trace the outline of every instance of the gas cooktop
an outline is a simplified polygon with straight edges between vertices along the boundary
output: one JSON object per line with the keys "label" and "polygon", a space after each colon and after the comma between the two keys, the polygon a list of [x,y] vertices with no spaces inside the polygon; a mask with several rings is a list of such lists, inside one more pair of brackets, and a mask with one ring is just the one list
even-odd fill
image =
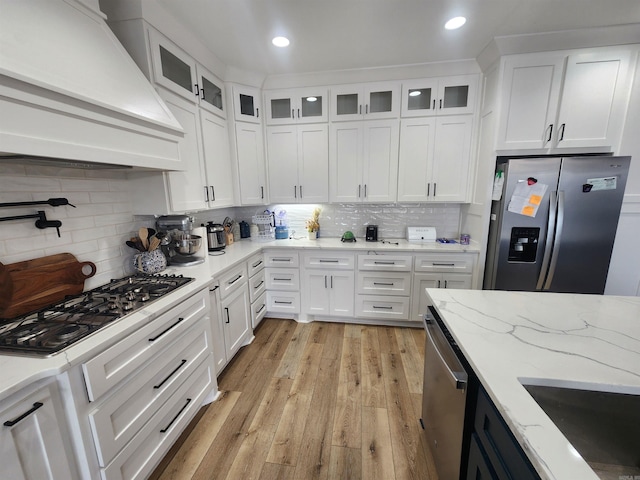
{"label": "gas cooktop", "polygon": [[47,356],[57,353],[105,326],[137,310],[193,280],[194,279],[180,275],[151,275],[137,274],[120,279],[112,280],[107,284],[37,311],[12,319],[0,320],[0,353],[21,354],[37,356]]}

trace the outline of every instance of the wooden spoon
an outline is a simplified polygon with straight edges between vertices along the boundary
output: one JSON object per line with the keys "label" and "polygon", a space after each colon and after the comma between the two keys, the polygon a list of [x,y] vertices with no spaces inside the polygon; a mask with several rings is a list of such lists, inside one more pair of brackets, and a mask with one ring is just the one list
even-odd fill
{"label": "wooden spoon", "polygon": [[161,240],[155,236],[153,236],[149,244],[149,246],[148,251],[152,251],[157,249],[159,246],[161,242]]}
{"label": "wooden spoon", "polygon": [[145,227],[140,227],[138,232],[141,241],[145,250],[148,250],[149,246],[148,235],[148,229]]}

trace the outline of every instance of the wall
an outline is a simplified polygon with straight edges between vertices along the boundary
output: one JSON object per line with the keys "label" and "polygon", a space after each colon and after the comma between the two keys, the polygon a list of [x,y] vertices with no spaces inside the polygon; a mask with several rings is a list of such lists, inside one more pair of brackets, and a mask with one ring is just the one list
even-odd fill
{"label": "wall", "polygon": [[34,214],[39,210],[44,210],[48,219],[62,221],[59,239],[55,228],[40,230],[35,227],[35,219],[0,222],[0,262],[7,264],[64,252],[72,253],[81,261],[93,261],[98,269],[96,275],[85,282],[85,288],[93,288],[108,282],[111,278],[119,278],[131,273],[130,263],[134,252],[124,244],[144,222],[136,221],[132,213],[126,182],[126,172],[119,170],[88,170],[0,163],[0,203],[44,200],[61,197],[67,198],[76,208],[68,206],[51,207],[47,205],[26,207],[0,208],[0,217]]}

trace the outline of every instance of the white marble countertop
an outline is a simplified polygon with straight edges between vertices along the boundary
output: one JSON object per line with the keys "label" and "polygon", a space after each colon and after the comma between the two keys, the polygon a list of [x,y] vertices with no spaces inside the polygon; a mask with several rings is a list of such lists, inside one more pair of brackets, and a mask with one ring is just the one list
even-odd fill
{"label": "white marble countertop", "polygon": [[143,325],[153,320],[172,307],[212,283],[219,276],[239,263],[246,260],[252,255],[265,249],[282,248],[345,250],[364,252],[368,251],[395,252],[451,253],[456,252],[478,252],[478,246],[475,242],[467,246],[457,244],[419,243],[410,243],[405,240],[391,240],[399,245],[377,242],[366,242],[362,240],[352,243],[341,242],[339,238],[324,238],[313,240],[303,238],[260,242],[242,240],[226,247],[223,254],[205,256],[205,262],[199,265],[188,267],[169,267],[163,273],[175,273],[194,278],[194,281],[155,301],[144,308],[129,315],[105,327],[63,351],[48,358],[42,358],[12,355],[0,355],[0,400],[16,392],[34,381],[61,373],[75,365],[83,362],[120,340]]}
{"label": "white marble countertop", "polygon": [[625,393],[640,395],[640,297],[624,297],[549,293],[427,289],[427,294],[485,388],[539,474],[544,479],[573,480],[598,480],[597,476],[564,437],[521,384],[546,385]]}

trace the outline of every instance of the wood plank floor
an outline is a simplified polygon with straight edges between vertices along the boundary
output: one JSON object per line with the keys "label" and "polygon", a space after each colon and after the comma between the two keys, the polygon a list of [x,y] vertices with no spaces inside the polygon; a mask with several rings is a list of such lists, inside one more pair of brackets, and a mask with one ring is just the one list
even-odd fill
{"label": "wood plank floor", "polygon": [[437,479],[432,459],[427,453],[420,422],[425,331],[416,328],[384,327],[318,322],[303,324],[291,320],[265,319],[256,331],[254,342],[240,351],[219,378],[220,399],[202,410],[153,474],[151,479],[304,480],[310,479],[379,480]]}

